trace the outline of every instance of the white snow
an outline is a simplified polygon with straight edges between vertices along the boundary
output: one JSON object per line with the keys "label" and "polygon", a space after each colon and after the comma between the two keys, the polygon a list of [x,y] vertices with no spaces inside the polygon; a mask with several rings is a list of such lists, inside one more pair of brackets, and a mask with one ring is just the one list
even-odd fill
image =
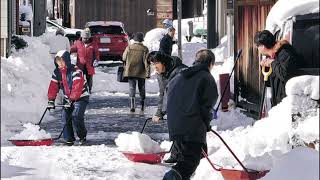
{"label": "white snow", "polygon": [[319,12],[319,0],[278,0],[271,9],[267,17],[266,22],[266,29],[273,33],[274,33],[280,28],[282,28],[284,21],[293,16],[297,15],[301,15],[310,13]]}
{"label": "white snow", "polygon": [[30,20],[31,21],[33,17],[33,13],[31,5],[27,4],[29,5],[25,5],[21,4],[19,7],[19,13],[21,17],[21,14],[25,13],[25,19],[26,21]]}
{"label": "white snow", "polygon": [[309,180],[318,180],[319,178],[319,152],[315,150],[309,148],[305,148],[301,147],[302,148],[296,148],[284,155],[275,163],[274,167],[266,176],[261,179],[264,180],[280,180],[285,179],[296,180],[300,180],[304,179]]}
{"label": "white snow", "polygon": [[132,132],[131,134],[129,133],[120,133],[116,139],[115,140],[116,145],[117,145],[119,150],[121,151],[137,153],[154,153],[163,152],[163,151],[158,143],[151,139],[148,135],[139,133],[140,132]]}
{"label": "white snow", "polygon": [[319,76],[315,76],[303,75],[305,76],[300,76],[289,80],[286,85],[286,94],[289,95],[308,96],[310,96],[310,98],[315,100],[319,100],[319,80],[320,82]]}
{"label": "white snow", "polygon": [[51,138],[51,136],[49,132],[48,134],[45,130],[41,129],[40,128],[38,125],[35,125],[31,123],[26,123],[28,124],[24,124],[23,126],[25,129],[21,132],[18,134],[17,134],[10,138],[10,139],[15,140],[36,140],[47,139]]}
{"label": "white snow", "polygon": [[167,32],[167,30],[162,28],[155,28],[146,33],[143,44],[148,47],[149,51],[149,52],[154,51],[158,51],[159,49],[160,41],[162,38]]}

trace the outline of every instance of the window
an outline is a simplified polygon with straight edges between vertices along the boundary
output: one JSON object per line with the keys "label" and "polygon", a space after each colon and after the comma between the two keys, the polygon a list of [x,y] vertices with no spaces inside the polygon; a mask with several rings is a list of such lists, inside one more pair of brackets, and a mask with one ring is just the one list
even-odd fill
{"label": "window", "polygon": [[92,35],[101,34],[112,34],[121,35],[125,33],[122,27],[118,26],[91,26],[90,28],[89,26]]}

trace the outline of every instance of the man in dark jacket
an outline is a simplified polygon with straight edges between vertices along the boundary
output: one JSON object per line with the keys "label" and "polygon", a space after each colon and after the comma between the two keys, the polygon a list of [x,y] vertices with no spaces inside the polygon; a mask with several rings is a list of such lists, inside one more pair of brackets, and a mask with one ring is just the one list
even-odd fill
{"label": "man in dark jacket", "polygon": [[174,142],[173,145],[178,151],[177,156],[177,164],[173,166],[171,170],[166,173],[163,179],[166,180],[189,180],[196,169],[202,156],[202,149],[207,151],[206,144],[206,134],[209,129],[209,124],[211,120],[213,107],[218,97],[217,87],[214,79],[210,72],[213,67],[215,60],[215,55],[209,50],[205,49],[197,52],[195,61],[193,66],[181,72],[173,79],[169,82],[168,87],[167,119],[170,140]]}
{"label": "man in dark jacket", "polygon": [[159,52],[160,51],[170,56],[171,56],[172,50],[172,46],[177,42],[173,40],[175,32],[175,28],[173,27],[169,27],[168,29],[168,33],[165,35],[163,37],[160,42],[159,48]]}
{"label": "man in dark jacket", "polygon": [[62,121],[66,124],[63,133],[64,140],[67,145],[73,145],[75,139],[74,135],[73,126],[74,125],[77,134],[80,139],[80,144],[85,143],[86,139],[87,131],[85,127],[84,120],[84,116],[85,110],[89,100],[89,96],[88,87],[82,71],[76,66],[71,64],[70,55],[68,51],[58,51],[54,62],[56,67],[52,75],[52,78],[48,90],[48,109],[55,109],[55,100],[58,92],[61,89],[64,95],[64,103],[65,107],[62,112]]}
{"label": "man in dark jacket", "polygon": [[[187,66],[183,64],[181,59],[178,57],[173,56],[173,57],[169,56],[162,52],[157,52],[155,53],[154,51],[149,54],[155,54],[150,59],[158,75],[157,78],[158,81],[160,94],[159,95],[159,99],[157,111],[153,117],[152,120],[154,122],[159,122],[160,119],[163,119],[163,117],[166,113],[167,99],[167,94],[166,90],[168,82],[176,76],[183,68],[187,68]],[[169,159],[165,160],[166,163],[175,163],[177,158],[176,157],[176,152],[177,152],[173,146],[171,149],[171,155]]]}
{"label": "man in dark jacket", "polygon": [[156,71],[158,75],[157,79],[159,84],[159,90],[160,92],[159,97],[158,108],[156,113],[153,118],[153,122],[157,122],[165,116],[166,107],[167,101],[166,103],[167,97],[166,88],[169,81],[175,77],[183,68],[187,68],[187,66],[183,64],[181,59],[178,57],[173,56],[169,56],[162,52],[157,52],[151,59],[152,64],[155,68]]}
{"label": "man in dark jacket", "polygon": [[286,96],[285,91],[285,85],[288,80],[293,77],[297,68],[297,62],[298,56],[296,52],[292,46],[286,40],[276,41],[274,36],[271,32],[267,30],[263,30],[256,33],[254,39],[254,41],[257,47],[259,52],[263,55],[267,56],[267,58],[262,60],[259,64],[263,67],[272,67],[272,73],[269,77],[269,80],[272,91],[272,95],[271,102],[272,106],[274,106],[281,102],[284,97]]}

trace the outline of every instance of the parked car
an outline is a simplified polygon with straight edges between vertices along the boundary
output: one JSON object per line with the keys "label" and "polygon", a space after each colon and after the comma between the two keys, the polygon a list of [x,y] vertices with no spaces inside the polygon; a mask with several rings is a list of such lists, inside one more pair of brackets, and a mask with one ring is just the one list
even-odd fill
{"label": "parked car", "polygon": [[100,60],[112,60],[116,61],[118,60],[122,60],[122,55],[125,49],[128,45],[128,43],[129,39],[127,34],[124,29],[124,26],[122,22],[114,21],[92,21],[86,23],[85,27],[90,29],[93,40],[97,47],[99,52]]}
{"label": "parked car", "polygon": [[75,41],[77,37],[76,34],[77,31],[82,31],[81,29],[77,29],[69,28],[62,26],[59,24],[47,18],[46,21],[46,28],[48,32],[54,32],[58,29],[60,28],[64,30],[65,34],[65,35],[69,40],[72,44]]}

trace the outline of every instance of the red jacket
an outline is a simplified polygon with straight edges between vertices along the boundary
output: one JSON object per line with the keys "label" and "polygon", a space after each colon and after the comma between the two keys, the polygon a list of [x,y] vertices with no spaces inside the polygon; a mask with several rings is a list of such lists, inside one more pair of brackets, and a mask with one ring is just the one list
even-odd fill
{"label": "red jacket", "polygon": [[65,97],[69,98],[72,101],[76,101],[80,100],[81,97],[87,96],[89,95],[88,90],[87,84],[82,71],[76,67],[75,66],[68,70],[67,69],[67,68],[60,69],[56,68],[52,75],[52,78],[49,86],[48,93],[48,100],[55,100],[58,92],[59,92],[59,89],[62,89]]}
{"label": "red jacket", "polygon": [[76,65],[86,74],[91,75],[95,74],[95,71],[93,65],[94,60],[98,60],[99,58],[98,59],[99,53],[98,55],[98,50],[95,46],[93,42],[90,43],[85,46],[81,39],[75,42],[70,49],[70,53],[78,52],[77,53],[77,63]]}

